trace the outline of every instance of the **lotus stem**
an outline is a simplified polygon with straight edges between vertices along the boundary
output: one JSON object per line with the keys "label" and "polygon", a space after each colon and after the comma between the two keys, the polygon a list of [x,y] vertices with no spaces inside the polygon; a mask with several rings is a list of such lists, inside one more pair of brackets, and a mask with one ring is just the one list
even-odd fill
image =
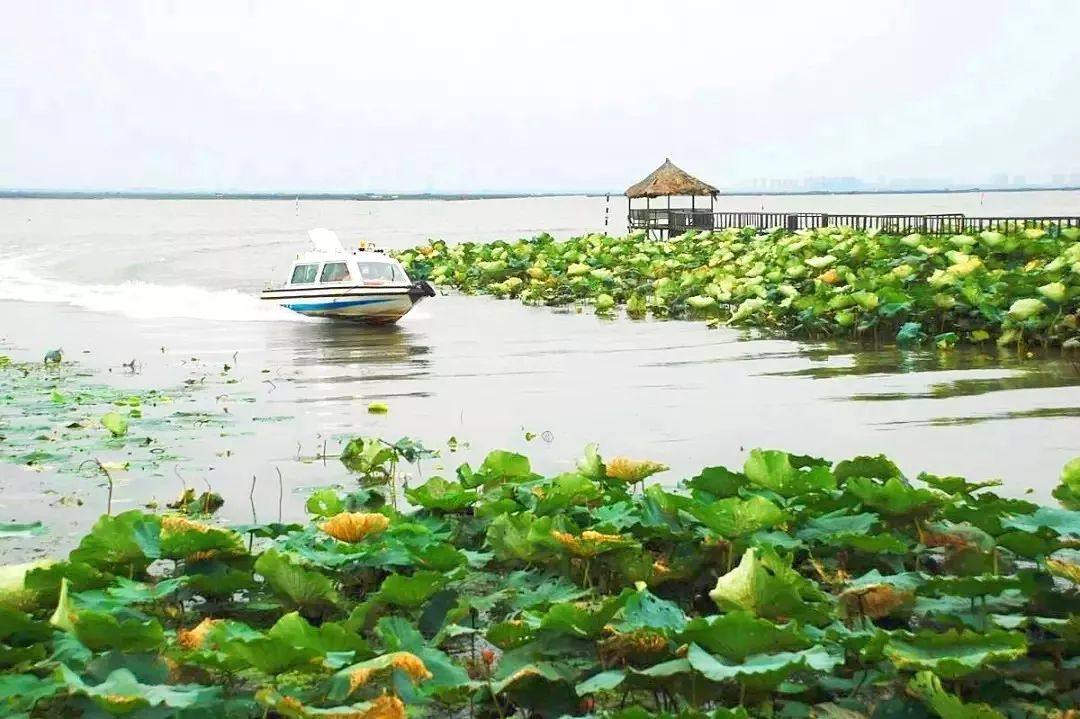
{"label": "lotus stem", "polygon": [[279,492],[278,503],[278,523],[282,523],[283,509],[283,479],[281,471],[279,467],[275,467],[278,477]]}

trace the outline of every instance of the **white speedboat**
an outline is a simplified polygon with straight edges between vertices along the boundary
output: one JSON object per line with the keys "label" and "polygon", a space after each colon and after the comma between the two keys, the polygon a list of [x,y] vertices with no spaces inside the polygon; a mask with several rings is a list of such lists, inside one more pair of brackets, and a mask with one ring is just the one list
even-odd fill
{"label": "white speedboat", "polygon": [[335,233],[325,229],[315,229],[308,232],[315,249],[297,255],[285,284],[264,290],[260,296],[262,300],[275,303],[307,316],[376,324],[389,324],[397,321],[423,299],[435,295],[434,289],[426,282],[412,282],[400,263],[372,246],[363,243],[351,253],[343,247]]}

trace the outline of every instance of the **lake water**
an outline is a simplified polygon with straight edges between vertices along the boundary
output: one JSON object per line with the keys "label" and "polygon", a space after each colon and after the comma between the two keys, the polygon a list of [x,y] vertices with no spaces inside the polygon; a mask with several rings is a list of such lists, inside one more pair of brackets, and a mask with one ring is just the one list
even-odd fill
{"label": "lake water", "polygon": [[[258,302],[254,293],[282,275],[312,227],[332,227],[348,243],[363,237],[394,248],[437,237],[453,241],[522,237],[545,231],[562,236],[603,229],[604,198],[547,198],[448,202],[320,202],[92,200],[0,200],[0,354],[35,361],[56,346],[101,380],[129,387],[169,387],[196,376],[208,384],[201,407],[214,430],[162,439],[181,460],[151,472],[126,472],[115,493],[114,509],[175,497],[182,481],[197,487],[208,483],[225,497],[224,518],[242,521],[277,518],[280,472],[282,517],[300,517],[304,488],[352,482],[336,461],[313,461],[325,445],[332,454],[348,436],[414,437],[438,448],[452,435],[472,446],[444,456],[447,473],[460,461],[478,462],[489,448],[526,452],[543,473],[567,470],[588,442],[599,441],[602,453],[654,459],[671,465],[668,481],[690,476],[706,464],[741,465],[751,447],[771,447],[835,458],[885,452],[912,475],[921,471],[1005,480],[1007,493],[1047,499],[1063,464],[1080,453],[1080,364],[1058,354],[1030,359],[1005,351],[874,351],[769,339],[691,322],[630,322],[477,297],[439,296],[420,305],[396,327],[371,329],[307,320]],[[0,520],[43,521],[54,529],[49,536],[0,543],[0,553],[13,556],[62,548],[105,507],[97,479],[0,463]],[[870,212],[964,212],[968,214],[1080,214],[1080,192],[962,195],[720,198],[719,208]],[[611,198],[612,232],[622,231],[625,198]],[[366,405],[377,399],[390,405],[387,416],[368,415]],[[84,506],[66,506],[55,498],[77,493]],[[228,386],[221,378],[223,364],[233,365]],[[439,471],[435,462],[426,463],[423,476]],[[121,368],[135,358],[138,374]]]}

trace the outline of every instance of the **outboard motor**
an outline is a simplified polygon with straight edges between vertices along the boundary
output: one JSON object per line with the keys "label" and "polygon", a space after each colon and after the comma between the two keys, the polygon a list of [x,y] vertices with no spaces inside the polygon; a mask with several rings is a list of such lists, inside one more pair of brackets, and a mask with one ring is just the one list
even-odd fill
{"label": "outboard motor", "polygon": [[415,302],[425,297],[432,297],[436,296],[436,290],[426,281],[419,281],[413,283],[408,293],[411,299]]}

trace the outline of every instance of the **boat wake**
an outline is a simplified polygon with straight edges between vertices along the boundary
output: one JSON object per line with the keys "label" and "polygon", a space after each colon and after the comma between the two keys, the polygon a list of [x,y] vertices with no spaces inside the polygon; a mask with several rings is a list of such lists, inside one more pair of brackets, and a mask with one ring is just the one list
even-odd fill
{"label": "boat wake", "polygon": [[95,311],[119,314],[138,319],[175,318],[226,321],[309,321],[288,310],[235,290],[216,290],[184,285],[163,285],[134,281],[113,285],[78,284],[35,276],[21,258],[0,258],[0,300],[66,304]]}

